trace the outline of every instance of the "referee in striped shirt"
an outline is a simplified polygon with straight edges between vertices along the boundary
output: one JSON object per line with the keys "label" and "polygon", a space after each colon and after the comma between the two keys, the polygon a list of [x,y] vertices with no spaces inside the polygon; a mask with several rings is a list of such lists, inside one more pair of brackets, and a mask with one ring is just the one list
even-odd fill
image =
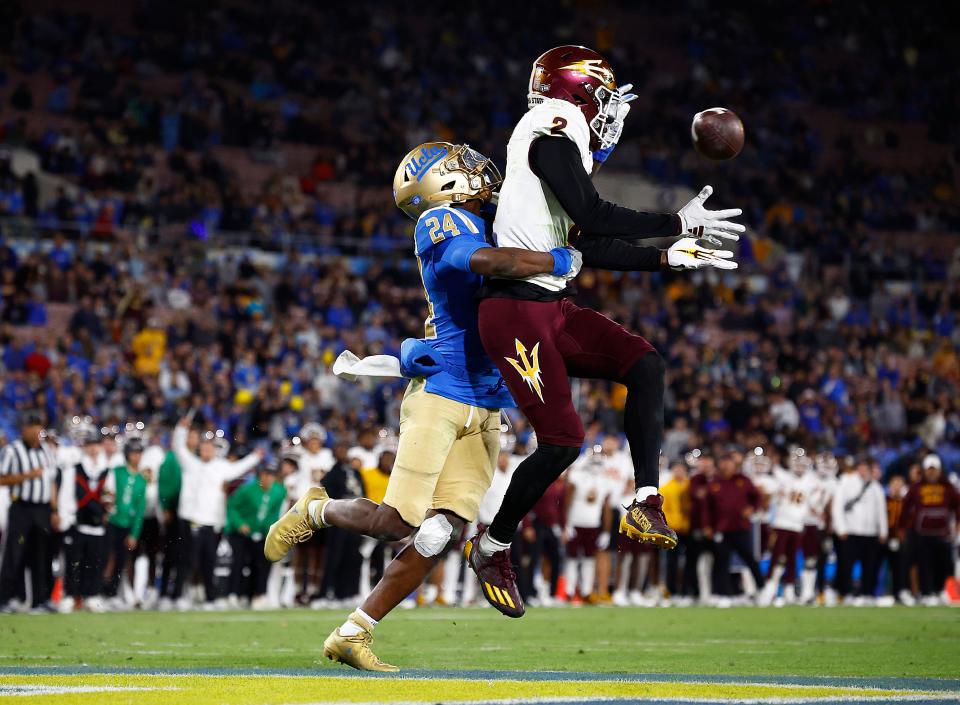
{"label": "referee in striped shirt", "polygon": [[43,416],[36,412],[26,412],[21,420],[21,438],[5,447],[0,455],[0,485],[9,487],[11,501],[2,564],[0,568],[0,612],[10,612],[8,603],[13,596],[20,593],[25,567],[29,564],[32,580],[32,608],[37,609],[48,609],[51,586],[47,585],[49,572],[49,548],[52,529],[52,515],[56,499],[53,487],[56,470],[55,460],[43,442]]}

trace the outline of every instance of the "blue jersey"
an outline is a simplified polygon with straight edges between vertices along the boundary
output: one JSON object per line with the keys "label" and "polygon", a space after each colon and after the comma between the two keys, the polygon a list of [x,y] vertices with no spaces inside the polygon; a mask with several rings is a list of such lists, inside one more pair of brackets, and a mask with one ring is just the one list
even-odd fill
{"label": "blue jersey", "polygon": [[429,316],[425,323],[425,341],[443,357],[444,370],[426,378],[426,391],[460,402],[488,409],[516,406],[499,372],[483,349],[479,334],[476,295],[483,278],[469,269],[470,257],[479,249],[492,246],[485,240],[487,225],[483,219],[464,210],[443,206],[425,211],[418,220],[415,232],[415,250],[427,300]]}

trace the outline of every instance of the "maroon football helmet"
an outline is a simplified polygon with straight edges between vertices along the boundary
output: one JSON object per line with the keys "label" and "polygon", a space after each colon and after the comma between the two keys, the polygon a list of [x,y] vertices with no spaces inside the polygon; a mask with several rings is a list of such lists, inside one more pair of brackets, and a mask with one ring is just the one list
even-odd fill
{"label": "maroon football helmet", "polygon": [[606,148],[612,144],[612,132],[608,127],[613,123],[623,96],[617,89],[614,73],[609,63],[599,53],[582,46],[566,45],[554,48],[544,53],[534,61],[529,84],[528,106],[532,108],[547,98],[553,98],[572,103],[582,111],[591,129],[591,149]]}

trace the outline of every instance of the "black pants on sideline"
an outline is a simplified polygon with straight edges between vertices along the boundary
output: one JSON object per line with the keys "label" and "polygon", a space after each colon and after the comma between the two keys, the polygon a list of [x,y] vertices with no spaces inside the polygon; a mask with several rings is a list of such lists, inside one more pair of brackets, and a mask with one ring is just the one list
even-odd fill
{"label": "black pants on sideline", "polygon": [[732,554],[736,553],[748,569],[753,577],[758,589],[763,587],[764,580],[753,552],[752,532],[748,530],[724,532],[721,541],[715,544],[715,559],[713,569],[713,583],[718,594],[722,596],[731,596],[733,592],[730,574],[730,566]]}
{"label": "black pants on sideline", "polygon": [[161,597],[179,597],[182,586],[178,576],[181,572],[181,556],[182,552],[181,523],[174,512],[171,520],[163,522],[162,539],[162,551],[163,555],[161,567],[160,586],[159,593]]}
{"label": "black pants on sideline", "polygon": [[99,595],[103,592],[104,584],[104,574],[108,552],[108,540],[106,535],[92,535],[82,532],[76,527],[70,532],[72,541],[70,549],[67,553],[67,559],[71,564],[72,585],[68,586],[68,594],[73,597],[87,598]]}
{"label": "black pants on sideline", "polygon": [[557,593],[558,581],[561,574],[561,556],[559,539],[548,524],[539,519],[534,519],[533,526],[535,537],[533,542],[525,542],[519,534],[516,542],[523,548],[519,553],[520,563],[518,574],[519,581],[518,585],[522,596],[526,599],[536,597],[535,580],[537,574],[541,572],[543,560],[550,564],[550,581],[549,594],[552,598]]}
{"label": "black pants on sideline", "polygon": [[700,557],[706,553],[712,553],[716,550],[714,542],[705,538],[700,534],[697,538],[691,536],[687,547],[683,576],[683,594],[690,597],[699,597],[699,584],[697,570],[697,565]]}
{"label": "black pants on sideline", "polygon": [[934,536],[923,535],[914,533],[912,539],[914,543],[917,558],[920,589],[922,595],[937,595],[943,590],[946,579],[953,573],[953,562],[952,547],[949,540]]}
{"label": "black pants on sideline", "polygon": [[880,550],[880,546],[878,538],[874,536],[860,536],[851,534],[845,539],[839,541],[836,586],[837,591],[840,596],[847,596],[853,592],[852,574],[854,566],[858,561],[861,565],[861,577],[859,595],[871,597],[875,596],[878,575],[877,562]]}
{"label": "black pants on sideline", "polygon": [[891,591],[894,596],[898,595],[903,589],[909,589],[907,578],[909,565],[907,558],[907,550],[905,544],[901,544],[897,550],[891,550],[888,545],[881,548],[880,564],[886,563],[891,582]]}
{"label": "black pants on sideline", "polygon": [[232,561],[229,588],[229,594],[249,598],[265,595],[271,564],[265,557],[263,551],[264,539],[255,540],[249,536],[237,533],[226,536],[232,550]]}
{"label": "black pants on sideline", "polygon": [[50,506],[17,501],[10,504],[2,565],[0,569],[0,606],[5,605],[12,597],[23,595],[24,568],[29,567],[31,571],[32,603],[35,607],[48,601],[52,585],[48,584],[50,556],[49,549],[52,531]]}
{"label": "black pants on sideline", "polygon": [[109,524],[107,528],[107,541],[109,553],[108,568],[109,574],[106,583],[106,595],[114,598],[118,594],[122,574],[127,562],[129,551],[126,545],[126,540],[129,534],[129,529],[123,528]]}
{"label": "black pants on sideline", "polygon": [[215,571],[217,559],[217,551],[220,537],[218,532],[211,526],[191,527],[190,553],[192,569],[199,573],[204,586],[206,602],[213,602],[218,596],[215,581]]}
{"label": "black pants on sideline", "polygon": [[[347,599],[360,593],[360,569],[362,561],[359,549],[363,537],[335,527],[324,529],[326,536],[325,562],[320,592],[322,598],[333,597],[337,599]],[[381,543],[376,548],[371,559],[371,579],[375,584],[383,576],[383,567],[387,544]],[[380,566],[377,571],[374,566]]]}
{"label": "black pants on sideline", "polygon": [[156,587],[158,560],[162,550],[162,534],[159,520],[154,517],[146,517],[143,522],[139,541],[134,554],[134,560],[143,554],[148,560],[148,587]]}
{"label": "black pants on sideline", "polygon": [[[665,551],[666,570],[665,583],[668,593],[673,597],[684,594],[683,587],[686,581],[685,577],[690,568],[688,548],[690,543],[690,534],[678,534],[678,543],[674,550]],[[681,559],[683,563],[681,572]]]}

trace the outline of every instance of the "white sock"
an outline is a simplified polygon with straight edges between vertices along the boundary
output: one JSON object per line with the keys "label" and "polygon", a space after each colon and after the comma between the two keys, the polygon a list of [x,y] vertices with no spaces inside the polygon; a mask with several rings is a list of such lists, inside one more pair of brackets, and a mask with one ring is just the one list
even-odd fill
{"label": "white sock", "polygon": [[[340,628],[339,633],[343,636],[348,637],[357,635],[364,631],[360,625],[348,618]],[[370,630],[372,631],[378,623],[378,621],[369,616],[362,609],[357,608],[351,616],[356,615],[370,624]]]}
{"label": "white sock", "polygon": [[565,562],[564,569],[566,586],[567,598],[572,600],[576,593],[577,587],[577,580],[579,559],[569,556]]}
{"label": "white sock", "polygon": [[650,486],[646,486],[637,489],[636,496],[636,501],[642,502],[651,496],[655,496],[659,493],[657,487]]}
{"label": "white sock", "polygon": [[801,580],[800,599],[805,602],[815,599],[816,595],[816,584],[817,572],[815,568],[811,569],[805,568],[801,575]]}
{"label": "white sock", "polygon": [[589,595],[593,593],[595,578],[596,559],[592,558],[584,558],[581,564],[581,588],[580,593],[585,600]]}
{"label": "white sock", "polygon": [[646,582],[650,567],[651,559],[651,555],[647,553],[642,553],[637,556],[638,564],[636,590],[643,591]]}
{"label": "white sock", "polygon": [[307,507],[308,513],[318,527],[324,527],[328,525],[324,520],[323,515],[323,511],[329,502],[329,501],[314,500],[309,502]]}
{"label": "white sock", "polygon": [[490,555],[494,553],[508,549],[510,546],[509,542],[505,544],[495,540],[490,537],[489,531],[485,531],[482,536],[479,542],[478,549],[483,555]]}
{"label": "white sock", "polygon": [[629,585],[631,574],[633,555],[628,553],[620,553],[619,555],[621,562],[620,571],[616,591],[625,594]]}

